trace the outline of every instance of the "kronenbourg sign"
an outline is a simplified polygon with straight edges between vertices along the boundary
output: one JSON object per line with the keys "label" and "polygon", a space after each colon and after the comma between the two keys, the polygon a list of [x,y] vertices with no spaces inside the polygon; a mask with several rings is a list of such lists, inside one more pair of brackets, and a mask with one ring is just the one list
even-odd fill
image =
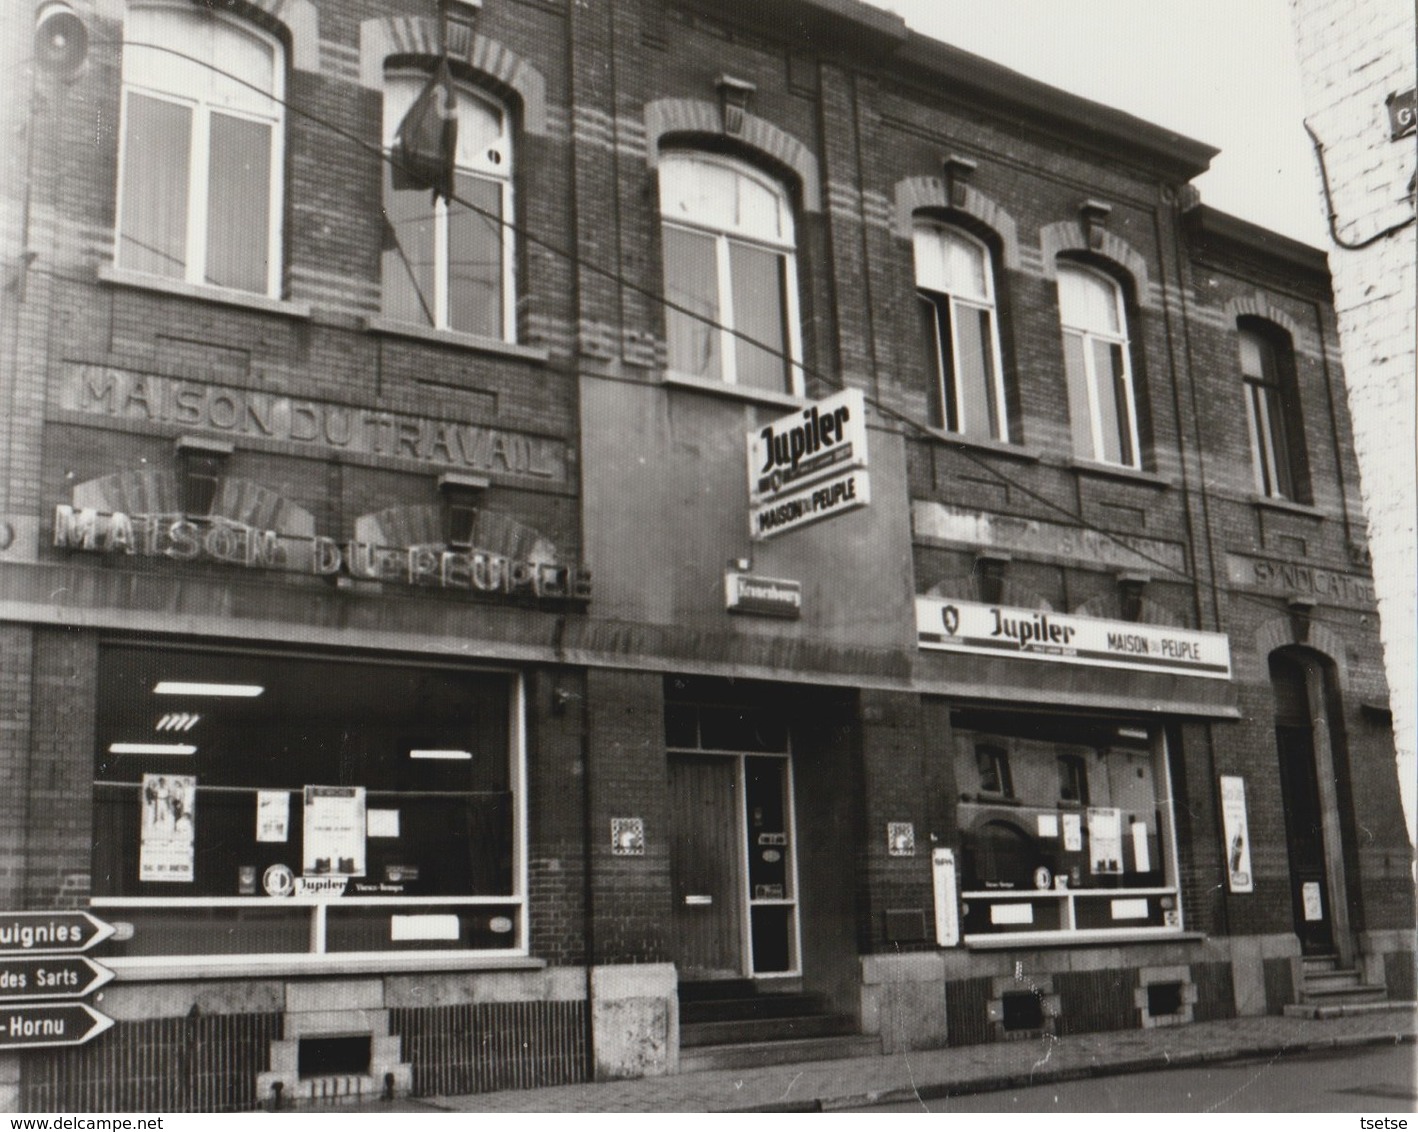
{"label": "kronenbourg sign", "polygon": [[919,648],[1188,675],[1229,680],[1231,672],[1228,638],[1226,634],[1093,618],[1041,610],[989,605],[950,598],[917,595],[916,603]]}
{"label": "kronenbourg sign", "polygon": [[749,485],[751,534],[762,539],[868,504],[866,407],[861,390],[849,389],[820,400],[747,434],[747,466]]}

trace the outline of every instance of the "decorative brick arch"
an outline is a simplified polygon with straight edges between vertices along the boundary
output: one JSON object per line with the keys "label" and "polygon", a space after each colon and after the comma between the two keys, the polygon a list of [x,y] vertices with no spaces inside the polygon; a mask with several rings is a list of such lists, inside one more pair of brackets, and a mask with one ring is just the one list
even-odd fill
{"label": "decorative brick arch", "polygon": [[[521,57],[497,41],[475,34],[457,39],[450,47],[449,58],[514,90],[521,102],[523,128],[529,135],[544,136],[547,132],[546,83],[542,73]],[[387,17],[363,21],[360,27],[360,84],[372,90],[383,90],[385,60],[392,55],[406,55],[436,57],[440,54],[438,20],[424,17]]]}
{"label": "decorative brick arch", "polygon": [[[820,180],[817,160],[804,144],[764,119],[745,113],[742,130],[734,136],[735,140],[794,172],[801,183],[803,210],[816,213],[822,210]],[[725,134],[719,109],[714,102],[691,99],[660,99],[645,104],[645,121],[648,163],[652,168],[657,164],[661,137],[669,135],[709,135],[720,137]]]}
{"label": "decorative brick arch", "polygon": [[1224,305],[1223,312],[1228,322],[1234,325],[1239,317],[1251,316],[1274,324],[1284,329],[1289,334],[1292,344],[1299,345],[1302,335],[1299,325],[1286,313],[1274,307],[1266,296],[1258,291],[1250,295],[1231,299]]}
{"label": "decorative brick arch", "polygon": [[1134,286],[1135,300],[1140,307],[1148,308],[1153,306],[1146,259],[1126,241],[1114,233],[1106,230],[1095,231],[1096,246],[1090,247],[1080,224],[1075,221],[1061,221],[1042,227],[1039,234],[1044,278],[1054,279],[1057,275],[1057,258],[1061,252],[1075,251],[1100,256],[1115,263],[1131,276]]}
{"label": "decorative brick arch", "polygon": [[[290,64],[295,70],[319,73],[320,67],[320,52],[318,10],[312,0],[228,0],[223,8],[236,16],[254,16],[260,25],[277,25],[285,32],[290,44]],[[95,9],[96,17],[122,23],[128,6],[126,0],[98,0]]]}
{"label": "decorative brick arch", "polygon": [[1307,636],[1303,641],[1296,638],[1294,622],[1291,617],[1278,617],[1265,622],[1256,630],[1253,640],[1257,656],[1266,664],[1273,651],[1288,647],[1305,648],[1320,654],[1333,663],[1337,682],[1341,690],[1346,690],[1349,684],[1346,654],[1343,641],[1333,630],[1313,620],[1309,624]]}
{"label": "decorative brick arch", "polygon": [[1008,269],[1019,269],[1019,248],[1016,223],[1013,217],[996,202],[969,185],[956,186],[963,198],[954,204],[947,202],[944,180],[937,176],[920,176],[899,180],[894,187],[893,233],[898,237],[909,240],[912,236],[915,214],[926,209],[950,210],[970,216],[998,235],[1002,246],[1004,267]]}

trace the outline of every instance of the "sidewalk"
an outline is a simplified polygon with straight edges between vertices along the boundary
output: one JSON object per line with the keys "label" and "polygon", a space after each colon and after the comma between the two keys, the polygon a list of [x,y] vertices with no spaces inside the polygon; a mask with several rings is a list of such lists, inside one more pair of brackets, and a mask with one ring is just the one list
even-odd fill
{"label": "sidewalk", "polygon": [[1152,1070],[1173,1066],[1378,1043],[1414,1041],[1418,1017],[1409,1007],[1322,1020],[1267,1016],[1156,1029],[1089,1034],[742,1070],[717,1071],[623,1081],[369,1104],[345,1111],[431,1112],[667,1112],[827,1110],[1004,1089],[1050,1081]]}

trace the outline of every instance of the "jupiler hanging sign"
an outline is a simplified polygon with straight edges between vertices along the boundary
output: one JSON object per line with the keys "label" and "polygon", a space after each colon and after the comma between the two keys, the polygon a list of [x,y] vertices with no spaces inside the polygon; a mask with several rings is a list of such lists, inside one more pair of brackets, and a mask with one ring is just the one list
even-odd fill
{"label": "jupiler hanging sign", "polygon": [[815,402],[746,435],[752,538],[763,539],[867,505],[870,501],[865,403],[861,390],[849,389]]}

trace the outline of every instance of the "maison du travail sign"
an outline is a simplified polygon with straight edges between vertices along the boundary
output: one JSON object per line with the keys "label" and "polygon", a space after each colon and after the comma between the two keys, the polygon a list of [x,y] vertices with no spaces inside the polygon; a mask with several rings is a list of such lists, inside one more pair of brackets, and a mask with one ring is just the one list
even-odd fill
{"label": "maison du travail sign", "polygon": [[278,395],[270,392],[135,372],[114,367],[72,362],[64,368],[58,392],[61,410],[117,419],[198,429],[235,439],[291,443],[369,457],[385,457],[547,483],[562,483],[567,479],[567,448],[561,440],[491,427]]}
{"label": "maison du travail sign", "polygon": [[927,649],[1227,679],[1231,676],[1229,639],[1223,634],[1157,626],[921,595],[916,598],[918,646]]}

